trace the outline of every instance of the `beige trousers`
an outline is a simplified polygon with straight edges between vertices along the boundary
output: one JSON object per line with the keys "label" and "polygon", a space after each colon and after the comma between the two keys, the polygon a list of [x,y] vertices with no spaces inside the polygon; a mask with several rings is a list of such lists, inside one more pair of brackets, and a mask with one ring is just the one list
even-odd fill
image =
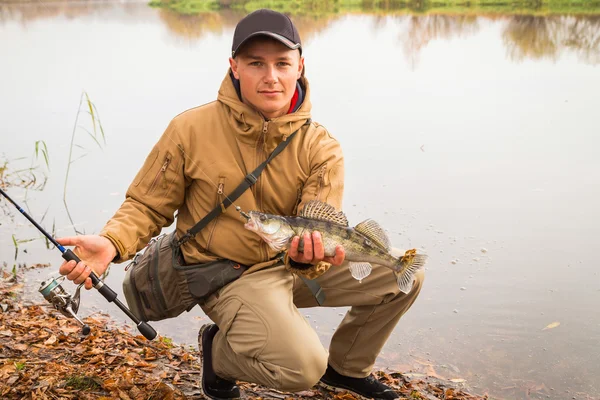
{"label": "beige trousers", "polygon": [[211,296],[202,307],[205,312],[220,328],[213,342],[213,366],[216,374],[224,378],[246,381],[285,391],[298,391],[307,389],[316,384],[324,373],[328,362],[335,370],[343,375],[360,378],[368,376],[380,351],[401,317],[411,306],[419,294],[424,278],[422,271],[417,274],[413,288],[409,294],[399,292],[394,275],[388,268],[374,265],[371,275],[361,282],[353,279],[346,263],[339,267],[332,267],[317,280],[326,294],[325,307],[352,306],[332,337],[329,354],[324,348],[315,332],[297,308],[319,306],[310,291],[300,278],[287,271],[284,266],[277,266],[247,275],[227,286],[216,295]]}

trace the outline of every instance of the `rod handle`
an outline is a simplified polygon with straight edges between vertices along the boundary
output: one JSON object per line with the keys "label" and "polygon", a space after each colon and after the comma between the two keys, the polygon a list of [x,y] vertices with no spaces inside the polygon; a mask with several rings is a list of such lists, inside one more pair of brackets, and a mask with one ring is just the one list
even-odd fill
{"label": "rod handle", "polygon": [[139,331],[145,338],[149,340],[153,340],[157,335],[157,333],[148,323],[144,321],[140,321],[137,327]]}
{"label": "rod handle", "polygon": [[[93,271],[89,274],[94,286],[109,302],[113,302],[135,322],[140,333],[149,340],[153,340],[157,336],[157,332],[145,321],[141,321],[123,304],[117,299],[117,294],[108,286],[103,283]],[[78,263],[81,261],[79,257],[69,249],[65,249],[61,256],[68,261],[74,260]]]}
{"label": "rod handle", "polygon": [[[93,271],[92,271],[90,275],[93,285],[109,302],[113,302],[117,297],[117,293],[112,290],[109,286],[105,285]],[[70,261],[72,260],[78,263],[82,260],[71,250],[67,248],[62,254],[62,256],[65,260]]]}

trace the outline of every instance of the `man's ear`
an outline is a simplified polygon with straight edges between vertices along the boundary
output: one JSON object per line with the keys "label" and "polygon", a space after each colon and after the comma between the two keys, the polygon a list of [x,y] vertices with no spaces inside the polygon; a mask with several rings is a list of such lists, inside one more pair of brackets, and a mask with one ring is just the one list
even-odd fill
{"label": "man's ear", "polygon": [[230,67],[235,78],[239,80],[238,65],[237,61],[234,59],[230,57],[229,60]]}
{"label": "man's ear", "polygon": [[304,64],[304,57],[300,57],[299,64],[298,72],[297,75],[297,79],[300,79],[301,76],[303,76]]}

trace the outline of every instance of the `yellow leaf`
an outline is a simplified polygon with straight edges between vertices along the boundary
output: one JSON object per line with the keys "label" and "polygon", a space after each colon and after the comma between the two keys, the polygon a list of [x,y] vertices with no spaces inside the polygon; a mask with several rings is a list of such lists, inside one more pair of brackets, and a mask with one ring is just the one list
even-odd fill
{"label": "yellow leaf", "polygon": [[546,330],[555,328],[559,326],[560,324],[560,322],[554,322],[548,325],[544,328],[541,330]]}

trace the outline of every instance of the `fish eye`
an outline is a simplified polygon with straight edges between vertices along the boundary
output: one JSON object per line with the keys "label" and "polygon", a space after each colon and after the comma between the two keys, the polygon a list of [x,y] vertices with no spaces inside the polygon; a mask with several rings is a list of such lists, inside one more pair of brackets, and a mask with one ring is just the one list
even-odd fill
{"label": "fish eye", "polygon": [[263,214],[261,214],[259,218],[261,222],[262,220],[263,222],[267,220],[267,217]]}

